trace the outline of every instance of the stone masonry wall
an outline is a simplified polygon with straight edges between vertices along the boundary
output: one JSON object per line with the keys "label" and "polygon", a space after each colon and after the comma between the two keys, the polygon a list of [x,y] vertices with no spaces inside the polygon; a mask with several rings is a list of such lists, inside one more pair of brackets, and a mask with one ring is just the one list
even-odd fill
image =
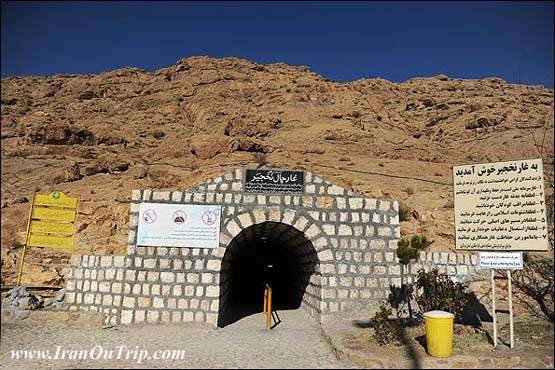
{"label": "stone masonry wall", "polygon": [[[303,305],[318,321],[329,314],[354,310],[367,310],[389,296],[390,285],[400,286],[401,280],[401,269],[395,254],[400,233],[397,202],[389,199],[367,199],[328,182],[310,172],[305,172],[305,195],[274,194],[268,195],[243,193],[244,170],[239,169],[183,192],[177,191],[133,190],[131,205],[127,256],[74,256],[69,274],[67,304],[69,310],[98,311],[105,313],[107,322],[113,323],[187,321],[201,321],[217,325],[220,301],[226,294],[226,282],[220,282],[223,257],[230,242],[249,226],[269,221],[287,224],[302,232],[317,252],[318,267],[311,277]],[[139,206],[141,202],[198,204],[222,205],[220,246],[214,249],[142,247],[136,245]],[[467,278],[476,271],[477,256],[458,254],[421,252],[419,261],[413,264],[407,277],[410,282],[420,266],[426,269],[436,266],[452,275]]]}

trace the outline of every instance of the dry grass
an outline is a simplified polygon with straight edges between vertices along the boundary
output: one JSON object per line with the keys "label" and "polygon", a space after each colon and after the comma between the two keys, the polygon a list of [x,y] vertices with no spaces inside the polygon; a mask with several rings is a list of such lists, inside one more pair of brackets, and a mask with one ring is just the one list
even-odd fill
{"label": "dry grass", "polygon": [[[534,321],[519,322],[515,322],[514,327],[515,341],[535,347],[539,347],[554,348],[554,324],[546,320],[532,320]],[[499,331],[499,337],[508,340],[509,336],[509,324],[507,324],[502,326]]]}
{"label": "dry grass", "polygon": [[[487,335],[483,329],[474,327],[456,324],[454,328],[453,339],[453,354],[463,354],[469,352],[480,352],[493,350],[492,344],[490,342]],[[382,346],[386,348],[399,348],[407,345],[421,346],[425,349],[425,324],[412,327],[408,327],[405,329],[406,337],[405,335],[406,340],[405,344],[393,344]],[[379,346],[373,335],[373,329],[370,329],[371,333],[369,337],[369,344],[372,346]]]}

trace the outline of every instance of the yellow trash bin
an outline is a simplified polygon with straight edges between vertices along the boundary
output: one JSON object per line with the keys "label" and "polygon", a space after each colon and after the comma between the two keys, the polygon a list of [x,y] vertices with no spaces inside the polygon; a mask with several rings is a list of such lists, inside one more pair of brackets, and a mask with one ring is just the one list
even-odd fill
{"label": "yellow trash bin", "polygon": [[454,322],[454,315],[448,312],[435,310],[424,313],[426,336],[426,343],[428,354],[435,357],[450,357],[452,353],[453,332]]}

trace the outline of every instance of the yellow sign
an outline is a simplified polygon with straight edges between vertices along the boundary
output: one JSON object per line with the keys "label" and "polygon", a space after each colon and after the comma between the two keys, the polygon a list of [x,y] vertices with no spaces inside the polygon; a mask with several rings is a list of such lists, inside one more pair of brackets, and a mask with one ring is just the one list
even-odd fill
{"label": "yellow sign", "polygon": [[34,234],[39,233],[58,234],[69,235],[73,235],[75,227],[73,223],[59,223],[38,221],[32,220],[31,223],[31,233]]}
{"label": "yellow sign", "polygon": [[73,249],[73,237],[60,237],[44,235],[31,235],[29,241],[28,246],[33,247],[43,247],[52,248],[69,249]]}
{"label": "yellow sign", "polygon": [[76,215],[74,210],[59,209],[45,208],[35,208],[31,218],[36,219],[48,220],[63,221],[74,221]]}
{"label": "yellow sign", "polygon": [[43,194],[34,194],[33,201],[31,205],[30,216],[28,220],[25,244],[22,253],[17,284],[20,286],[25,254],[27,247],[36,247],[66,249],[73,251],[74,247],[74,243],[75,223],[79,205],[79,197],[69,197],[61,192],[53,192],[47,195]]}
{"label": "yellow sign", "polygon": [[37,194],[35,200],[35,206],[49,206],[76,209],[79,199],[80,198],[74,197],[67,197],[64,193],[58,192],[53,192],[48,195]]}

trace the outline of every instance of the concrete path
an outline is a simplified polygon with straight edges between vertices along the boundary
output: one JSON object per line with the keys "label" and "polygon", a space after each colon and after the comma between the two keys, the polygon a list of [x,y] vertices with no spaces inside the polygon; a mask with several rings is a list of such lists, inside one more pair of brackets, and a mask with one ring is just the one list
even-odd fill
{"label": "concrete path", "polygon": [[[212,329],[201,324],[130,325],[108,328],[67,326],[63,327],[43,326],[22,321],[1,324],[0,368],[13,370],[21,369],[102,368],[138,368],[343,368],[347,366],[336,359],[321,334],[319,325],[302,310],[278,312],[283,322],[271,331],[264,329],[265,321],[261,313],[252,315],[222,329]],[[50,359],[37,359],[38,353],[33,353],[34,360],[24,359],[25,354],[17,350],[42,351],[41,356],[50,356]],[[21,358],[14,358],[18,353]],[[104,356],[112,358],[103,360]]]}

